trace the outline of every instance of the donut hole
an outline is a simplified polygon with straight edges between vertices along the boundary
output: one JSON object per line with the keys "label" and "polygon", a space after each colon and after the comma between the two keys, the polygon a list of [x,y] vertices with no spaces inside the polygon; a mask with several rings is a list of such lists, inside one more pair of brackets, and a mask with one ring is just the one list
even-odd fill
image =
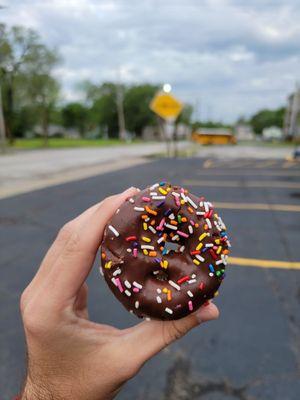
{"label": "donut hole", "polygon": [[156,280],[163,281],[168,281],[169,279],[168,271],[160,269],[162,270],[155,270],[151,272],[152,277],[156,279]]}
{"label": "donut hole", "polygon": [[180,247],[183,245],[182,243],[178,242],[165,242],[164,247],[164,248],[168,254],[170,251],[179,252]]}

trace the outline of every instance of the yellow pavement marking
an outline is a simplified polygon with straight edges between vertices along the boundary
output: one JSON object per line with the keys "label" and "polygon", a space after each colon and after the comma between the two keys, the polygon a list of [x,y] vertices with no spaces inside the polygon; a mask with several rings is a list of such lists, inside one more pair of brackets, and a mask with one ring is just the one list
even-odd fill
{"label": "yellow pavement marking", "polygon": [[300,262],[279,261],[262,259],[253,259],[245,258],[233,257],[229,257],[229,263],[239,266],[247,266],[252,267],[267,268],[288,269],[299,269],[300,271]]}
{"label": "yellow pavement marking", "polygon": [[256,187],[281,188],[300,189],[300,183],[296,182],[274,181],[243,181],[221,180],[220,181],[214,180],[197,180],[189,179],[182,182],[186,185],[201,186],[231,187]]}
{"label": "yellow pavement marking", "polygon": [[296,205],[278,204],[273,204],[251,203],[242,203],[220,202],[214,202],[215,207],[222,209],[248,210],[276,211],[293,212],[300,212],[300,206]]}
{"label": "yellow pavement marking", "polygon": [[203,168],[208,169],[206,168],[211,168],[213,164],[213,160],[210,159],[206,160],[203,164]]}
{"label": "yellow pavement marking", "polygon": [[199,175],[211,175],[215,176],[220,175],[218,176],[234,175],[249,176],[247,175],[254,176],[258,175],[261,176],[300,176],[300,168],[299,171],[292,170],[292,171],[275,170],[257,171],[248,170],[244,171],[234,171],[230,170],[226,171],[227,170],[211,171],[213,170],[208,171],[198,170],[197,173]]}
{"label": "yellow pavement marking", "polygon": [[220,168],[224,166],[229,161],[225,160],[227,161],[216,159],[206,159],[208,160],[204,161],[203,166],[206,169],[211,169]]}
{"label": "yellow pavement marking", "polygon": [[249,167],[247,168],[252,168],[253,163],[257,162],[254,160],[238,160],[234,159],[232,160],[214,160],[214,162],[212,164],[213,168],[226,168],[231,169],[244,168]]}
{"label": "yellow pavement marking", "polygon": [[288,160],[286,161],[282,164],[282,168],[292,168],[298,165],[299,167],[299,164],[300,166],[299,161],[295,160]]}
{"label": "yellow pavement marking", "polygon": [[253,161],[251,160],[232,160],[230,161],[226,161],[224,162],[220,165],[218,166],[223,166],[227,168],[233,169],[240,168],[245,168],[246,166],[250,167],[253,163]]}
{"label": "yellow pavement marking", "polygon": [[262,161],[258,162],[256,161],[253,166],[253,168],[264,168],[276,165],[278,162],[278,160],[265,160],[267,161]]}

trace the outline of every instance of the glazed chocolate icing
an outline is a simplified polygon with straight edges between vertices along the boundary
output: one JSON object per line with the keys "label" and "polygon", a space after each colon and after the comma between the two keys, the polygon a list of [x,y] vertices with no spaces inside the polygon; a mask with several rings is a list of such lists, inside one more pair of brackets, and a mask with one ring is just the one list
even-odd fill
{"label": "glazed chocolate icing", "polygon": [[194,311],[209,300],[214,297],[225,275],[229,243],[223,222],[213,209],[212,204],[190,193],[185,189],[162,182],[145,189],[127,201],[119,208],[106,227],[101,247],[102,263],[101,270],[109,287],[120,302],[130,311],[141,317],[147,317],[163,320],[179,319]]}

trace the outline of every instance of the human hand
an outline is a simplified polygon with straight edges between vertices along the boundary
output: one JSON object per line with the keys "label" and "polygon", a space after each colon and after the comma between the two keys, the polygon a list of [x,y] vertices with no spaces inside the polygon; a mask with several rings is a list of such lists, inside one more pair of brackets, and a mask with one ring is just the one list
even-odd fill
{"label": "human hand", "polygon": [[92,207],[63,227],[45,257],[35,277],[22,294],[20,304],[28,350],[28,371],[21,399],[26,400],[61,400],[105,400],[114,398],[124,383],[135,375],[146,361],[172,342],[186,334],[189,330],[203,322],[217,318],[218,311],[215,305],[211,303],[182,319],[174,321],[145,321],[127,329],[120,330],[110,326],[96,323],[88,320],[87,301],[87,286],[85,282],[93,264],[102,239],[105,226],[116,210],[126,199],[137,193],[137,189],[131,188],[122,193],[108,198]]}

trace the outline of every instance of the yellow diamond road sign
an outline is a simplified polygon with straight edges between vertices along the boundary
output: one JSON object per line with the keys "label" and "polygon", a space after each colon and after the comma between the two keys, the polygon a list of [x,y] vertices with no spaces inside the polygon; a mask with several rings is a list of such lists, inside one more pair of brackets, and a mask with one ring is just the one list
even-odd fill
{"label": "yellow diamond road sign", "polygon": [[183,107],[182,103],[177,100],[174,96],[168,93],[160,92],[154,97],[150,104],[150,109],[158,115],[164,119],[176,119],[181,112]]}

